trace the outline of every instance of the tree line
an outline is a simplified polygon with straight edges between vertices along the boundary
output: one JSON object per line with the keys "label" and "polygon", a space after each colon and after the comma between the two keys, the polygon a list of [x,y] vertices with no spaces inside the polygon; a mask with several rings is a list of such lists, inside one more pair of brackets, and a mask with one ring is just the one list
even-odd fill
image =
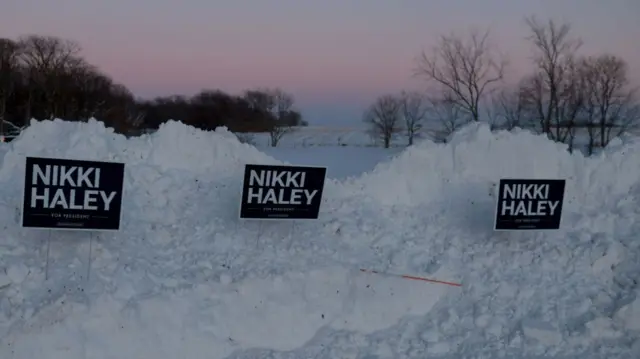
{"label": "tree line", "polygon": [[410,145],[417,133],[427,134],[439,141],[446,141],[448,136],[469,122],[486,121],[495,129],[528,128],[553,140],[567,144],[571,152],[580,144],[575,140],[579,137],[586,139],[585,150],[589,156],[598,148],[606,147],[613,139],[640,127],[640,105],[636,88],[630,83],[627,64],[624,59],[612,54],[589,56],[579,54],[582,41],[571,34],[571,26],[566,23],[559,24],[551,20],[540,22],[533,16],[524,19],[529,31],[528,39],[535,52],[530,72],[514,84],[507,84],[505,73],[509,62],[491,45],[489,32],[472,31],[465,37],[453,34],[441,36],[431,52],[422,52],[413,74],[427,83],[425,91],[383,95],[376,99],[365,112],[363,119],[370,127],[371,133],[383,141],[385,147],[389,147],[392,138],[403,131]]}
{"label": "tree line", "polygon": [[240,95],[232,95],[219,90],[204,90],[190,97],[180,95],[160,97],[150,100],[137,99],[123,84],[118,83],[82,57],[80,45],[74,41],[51,36],[29,35],[14,39],[0,38],[0,135],[7,135],[28,126],[31,119],[51,119],[58,118],[70,121],[86,121],[91,118],[102,121],[117,132],[128,135],[156,129],[163,123],[172,119],[205,130],[211,130],[223,125],[235,132],[268,132],[271,136],[271,143],[274,147],[283,135],[293,127],[307,125],[299,111],[295,109],[293,96],[278,88],[259,88],[246,90]]}

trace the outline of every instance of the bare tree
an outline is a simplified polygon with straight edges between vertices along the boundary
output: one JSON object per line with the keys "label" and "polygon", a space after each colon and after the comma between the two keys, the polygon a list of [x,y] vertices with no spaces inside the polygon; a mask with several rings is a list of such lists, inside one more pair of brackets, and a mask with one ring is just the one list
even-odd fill
{"label": "bare tree", "polygon": [[492,98],[492,110],[493,114],[492,123],[492,128],[498,128],[507,130],[511,130],[517,127],[526,128],[530,126],[528,113],[524,101],[524,97],[523,93],[519,87],[509,87],[502,90]]}
{"label": "bare tree", "polygon": [[431,129],[430,132],[433,139],[437,142],[447,142],[448,137],[467,124],[473,121],[469,114],[454,100],[452,99],[452,95],[446,94],[440,97],[429,97],[430,108],[429,117],[437,123],[436,127]]}
{"label": "bare tree", "polygon": [[489,31],[483,33],[471,32],[469,40],[466,42],[454,35],[442,36],[432,55],[428,56],[423,52],[415,75],[423,77],[428,81],[433,82],[443,88],[450,100],[454,102],[456,107],[467,112],[473,121],[480,121],[480,106],[486,92],[491,90],[493,85],[503,80],[506,64],[506,60],[493,54],[489,45]]}
{"label": "bare tree", "polygon": [[4,126],[5,121],[9,121],[6,117],[7,108],[7,104],[14,92],[18,81],[17,75],[19,67],[18,59],[20,52],[20,44],[12,40],[0,38],[0,136],[4,136],[5,131]]}
{"label": "bare tree", "polygon": [[294,100],[292,96],[279,89],[269,91],[273,105],[272,110],[275,121],[271,127],[270,134],[271,146],[276,147],[284,135],[293,131],[292,122],[292,116],[295,114],[292,111]]}
{"label": "bare tree", "polygon": [[415,136],[423,127],[423,122],[426,116],[427,112],[424,96],[418,92],[407,92],[403,91],[401,94],[401,113],[405,123],[404,124],[409,146],[413,145]]}
{"label": "bare tree", "polygon": [[383,140],[384,148],[389,148],[393,135],[399,131],[399,126],[402,107],[402,102],[398,97],[391,95],[383,95],[376,100],[365,112],[363,119],[363,121],[370,126],[370,132],[376,137]]}
{"label": "bare tree", "polygon": [[530,113],[534,114],[539,124],[540,131],[556,141],[564,141],[572,136],[573,130],[570,126],[573,119],[567,119],[565,115],[574,113],[578,110],[577,106],[580,102],[577,90],[578,79],[575,61],[576,52],[582,44],[581,40],[570,37],[570,28],[568,24],[557,25],[553,20],[549,20],[547,24],[541,24],[533,16],[525,20],[531,33],[528,39],[532,42],[535,51],[534,62],[536,68],[533,74],[529,76],[524,85],[522,94],[524,103]]}
{"label": "bare tree", "polygon": [[76,42],[51,36],[38,36],[33,35],[22,38],[20,41],[24,50],[21,57],[22,62],[28,70],[28,74],[29,80],[36,86],[30,87],[30,98],[40,96],[46,99],[47,107],[47,117],[52,118],[56,116],[57,106],[64,101],[65,96],[62,89],[65,84],[63,76],[84,63],[84,61],[79,57],[80,47]]}
{"label": "bare tree", "polygon": [[586,57],[580,62],[583,79],[583,87],[586,93],[584,116],[580,127],[586,127],[589,138],[587,150],[590,156],[596,147],[606,147],[612,139],[634,129],[639,125],[638,112],[638,103],[636,97],[636,89],[629,86],[628,73],[628,66],[624,60],[615,56],[606,54],[596,57]]}
{"label": "bare tree", "polygon": [[542,72],[535,73],[524,80],[520,93],[522,104],[530,120],[530,127],[538,130],[552,140],[569,145],[569,152],[573,150],[574,141],[576,133],[576,126],[584,109],[585,101],[585,94],[581,72],[576,61],[572,58],[562,65],[562,76],[553,80]]}
{"label": "bare tree", "polygon": [[82,62],[78,62],[75,67],[68,68],[68,71],[60,76],[62,80],[65,80],[60,87],[59,99],[61,103],[67,105],[65,113],[73,113],[80,119],[85,121],[107,111],[109,106],[109,96],[105,96],[112,90],[113,84],[111,79],[99,72],[97,68],[86,63]]}
{"label": "bare tree", "polygon": [[568,67],[568,72],[567,77],[560,88],[558,110],[559,115],[557,121],[555,138],[559,141],[569,145],[569,151],[572,152],[574,148],[574,142],[577,130],[576,126],[584,109],[586,96],[586,93],[581,75],[581,70],[576,62],[571,62]]}
{"label": "bare tree", "polygon": [[250,90],[246,90],[242,96],[249,105],[251,109],[260,111],[269,112],[273,111],[275,105],[274,98],[270,93],[269,89],[254,89]]}
{"label": "bare tree", "polygon": [[293,131],[293,127],[300,124],[302,121],[300,114],[293,110],[294,101],[293,96],[278,88],[273,89],[263,88],[258,88],[244,91],[243,97],[250,109],[258,114],[267,114],[269,123],[270,145],[276,147],[284,135]]}

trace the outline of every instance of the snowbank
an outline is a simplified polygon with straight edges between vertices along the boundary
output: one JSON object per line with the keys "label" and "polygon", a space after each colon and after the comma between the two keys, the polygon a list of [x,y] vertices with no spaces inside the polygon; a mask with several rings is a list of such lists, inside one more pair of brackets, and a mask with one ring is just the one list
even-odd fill
{"label": "snowbank", "polygon": [[[236,222],[242,169],[245,163],[279,163],[275,159],[239,142],[228,131],[202,132],[171,121],[152,135],[127,139],[95,123],[36,122],[8,147],[0,169],[0,224],[4,227],[0,248],[0,358],[256,358],[312,358],[535,357],[628,358],[640,356],[640,290],[638,286],[640,215],[640,142],[617,143],[595,159],[568,154],[564,147],[524,131],[490,133],[486,127],[470,125],[458,133],[450,144],[420,143],[361,177],[344,181],[328,181],[319,221],[292,224]],[[126,163],[123,231],[97,234],[31,231],[18,228],[25,155],[122,161]],[[492,185],[501,177],[567,178],[568,182],[562,228],[557,232],[499,233],[492,232],[494,202]],[[461,281],[462,289],[358,272],[360,267]]]}

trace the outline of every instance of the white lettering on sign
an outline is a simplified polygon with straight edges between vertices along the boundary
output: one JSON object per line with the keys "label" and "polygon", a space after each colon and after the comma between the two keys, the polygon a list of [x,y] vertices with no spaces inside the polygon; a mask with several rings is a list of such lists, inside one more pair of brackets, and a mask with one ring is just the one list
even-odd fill
{"label": "white lettering on sign", "polygon": [[[100,190],[100,168],[94,167],[88,167],[56,165],[45,165],[43,169],[40,165],[34,164],[32,173],[31,204],[31,208],[38,208],[51,209],[56,208],[78,210],[95,210],[102,209],[106,211],[110,211],[110,206],[117,193],[116,191],[109,192]],[[51,188],[42,186],[72,187],[71,189],[65,188]],[[80,187],[89,189],[75,189]]]}
{"label": "white lettering on sign", "polygon": [[289,196],[286,194],[287,190],[283,188],[282,189],[268,188],[269,189],[261,188],[256,188],[250,187],[248,190],[248,204],[284,204],[299,205],[303,204],[310,205],[318,190],[296,189],[290,190]]}
{"label": "white lettering on sign", "polygon": [[549,184],[513,184],[509,185],[505,185],[503,190],[502,197],[501,216],[509,215],[510,216],[553,216],[560,202],[559,200],[549,200]]}
{"label": "white lettering on sign", "polygon": [[[251,170],[249,178],[248,199],[248,204],[263,204],[286,205],[310,205],[319,190],[303,189],[306,181],[306,173],[302,171],[274,170]],[[264,187],[273,187],[271,188],[262,188]]]}
{"label": "white lettering on sign", "polygon": [[32,179],[32,185],[37,186],[35,185],[41,184],[47,186],[65,186],[78,187],[99,188],[100,180],[100,168],[91,167],[87,168],[75,166],[53,165],[45,165],[44,172],[41,166],[36,164],[33,168]]}
{"label": "white lettering on sign", "polygon": [[256,170],[251,170],[250,175],[249,186],[284,187],[293,187],[300,188],[304,187],[306,173],[299,171],[288,171],[266,170],[261,170],[258,174]]}

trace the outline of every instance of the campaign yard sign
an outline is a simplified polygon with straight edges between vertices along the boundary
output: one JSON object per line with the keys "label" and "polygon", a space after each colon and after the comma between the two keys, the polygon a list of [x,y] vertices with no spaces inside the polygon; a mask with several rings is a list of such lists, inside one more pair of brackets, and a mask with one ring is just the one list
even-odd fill
{"label": "campaign yard sign", "polygon": [[525,179],[500,179],[498,200],[494,230],[546,230],[559,229],[564,196],[565,180]]}
{"label": "campaign yard sign", "polygon": [[326,167],[289,166],[273,165],[262,165],[248,164],[245,168],[240,213],[240,218],[245,219],[318,219],[326,172]]}
{"label": "campaign yard sign", "polygon": [[120,226],[124,173],[124,163],[89,161],[49,158],[27,157],[22,212],[22,227],[56,229],[109,230],[118,230]]}

